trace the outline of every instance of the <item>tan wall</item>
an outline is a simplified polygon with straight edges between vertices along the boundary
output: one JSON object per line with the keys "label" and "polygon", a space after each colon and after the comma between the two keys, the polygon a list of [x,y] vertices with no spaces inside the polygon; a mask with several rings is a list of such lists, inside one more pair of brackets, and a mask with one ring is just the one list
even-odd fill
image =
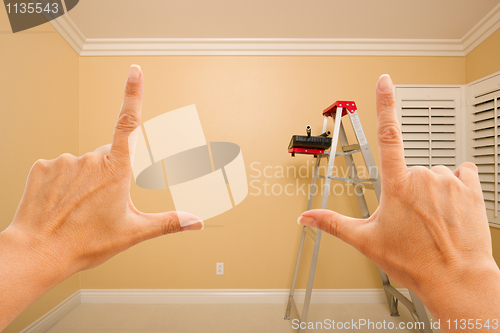
{"label": "tan wall", "polygon": [[[258,161],[263,166],[302,166],[313,159],[302,156],[291,158],[286,149],[292,134],[303,133],[307,124],[312,125],[315,133],[319,133],[322,120],[321,111],[337,99],[353,99],[359,104],[360,116],[377,162],[375,99],[374,90],[379,75],[390,72],[396,84],[465,84],[465,59],[448,57],[135,57],[85,57],[80,59],[80,154],[109,143],[121,103],[125,78],[130,64],[137,63],[142,66],[145,77],[143,121],[180,107],[196,103],[207,141],[228,141],[240,144],[249,176],[257,174],[249,166]],[[101,266],[81,273],[82,288],[289,288],[301,229],[296,223],[297,216],[306,209],[306,195],[255,196],[250,194],[239,206],[206,222],[206,230],[172,235],[141,244],[113,258]],[[325,234],[321,249],[315,288],[380,288],[376,267],[354,249],[331,236]],[[136,207],[148,213],[175,209],[167,190],[143,190],[132,184],[131,194]],[[353,216],[361,216],[354,197],[332,195],[329,208]],[[268,183],[284,185],[297,182],[293,177],[267,179]],[[215,276],[215,262],[225,262],[225,276]],[[305,274],[301,274],[298,288],[305,288]],[[309,179],[299,179],[300,185],[309,183]],[[372,199],[369,203],[373,210],[377,203]],[[307,242],[308,252],[313,247]]]}
{"label": "tan wall", "polygon": [[[0,183],[2,187],[0,194],[1,207],[0,212],[0,230],[5,229],[11,222],[23,193],[27,176],[33,163],[39,158],[52,159],[65,152],[78,154],[78,56],[52,27],[49,23],[22,33],[12,34],[5,11],[0,10],[0,72],[2,76],[0,83],[0,94],[2,122],[0,134],[0,160],[1,166]],[[7,333],[18,332],[44,314],[79,289],[79,276],[75,275],[49,292],[28,308],[10,325],[2,332]]]}
{"label": "tan wall", "polygon": [[[489,75],[494,73],[500,71],[500,63],[499,59],[500,51],[500,28],[465,57],[466,67],[466,82],[468,83]],[[491,232],[493,247],[493,254],[498,264],[500,265],[500,229],[496,228],[490,228]]]}
{"label": "tan wall", "polygon": [[496,72],[500,71],[500,63],[499,59],[500,51],[500,29],[495,32],[465,57],[466,65],[466,82],[468,83],[476,80]]}

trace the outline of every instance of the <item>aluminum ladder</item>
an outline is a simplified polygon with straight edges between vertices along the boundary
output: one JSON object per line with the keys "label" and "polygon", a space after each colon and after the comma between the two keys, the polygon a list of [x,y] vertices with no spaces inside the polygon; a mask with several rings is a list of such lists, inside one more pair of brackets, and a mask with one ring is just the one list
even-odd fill
{"label": "aluminum ladder", "polygon": [[[325,179],[321,208],[326,210],[330,189],[331,180],[343,181],[356,186],[361,186],[375,191],[377,199],[380,203],[381,185],[376,166],[359,118],[355,101],[338,101],[323,111],[324,118],[323,122],[322,133],[326,133],[329,116],[334,119],[334,128],[331,147],[329,151],[325,151],[324,154],[315,156],[316,160],[308,202],[307,210],[311,210],[318,177]],[[285,315],[285,320],[290,320],[293,311],[294,318],[299,319],[299,323],[307,322],[322,232],[320,229],[315,231],[312,227],[303,226],[302,233]],[[378,269],[390,310],[391,316],[399,316],[398,301],[407,307],[411,314],[417,316],[420,322],[424,323],[424,328],[419,330],[423,333],[433,333],[423,302],[410,290],[411,300],[392,286],[387,275],[379,267]],[[295,302],[294,295],[306,234],[314,241],[314,247],[305,297],[302,315],[300,315]],[[349,177],[333,177],[332,174],[336,156],[344,156],[349,172]],[[370,178],[366,179],[360,179],[357,174],[356,166],[352,154],[361,153],[369,172]],[[358,143],[350,144],[346,135],[343,120],[347,114],[349,117]],[[363,218],[367,218],[370,216],[363,190],[361,193],[355,192]],[[328,158],[327,172],[326,177],[318,174],[321,158]],[[342,151],[336,153],[337,145],[340,140]],[[297,332],[302,333],[304,329],[298,328]]]}

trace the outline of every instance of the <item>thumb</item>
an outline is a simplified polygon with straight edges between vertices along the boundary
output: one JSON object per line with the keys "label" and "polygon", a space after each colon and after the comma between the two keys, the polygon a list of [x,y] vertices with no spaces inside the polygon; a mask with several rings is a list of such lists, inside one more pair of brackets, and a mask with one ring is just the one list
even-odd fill
{"label": "thumb", "polygon": [[314,209],[316,210],[305,211],[298,219],[298,223],[301,225],[317,228],[330,234],[359,249],[360,245],[365,241],[363,234],[364,229],[363,227],[366,220],[351,218],[329,210],[321,209]]}
{"label": "thumb", "polygon": [[196,216],[187,212],[177,211],[168,212],[152,214],[140,213],[135,230],[140,230],[137,234],[140,238],[139,241],[150,239],[164,235],[182,231],[195,230],[203,230],[204,224],[202,220]]}

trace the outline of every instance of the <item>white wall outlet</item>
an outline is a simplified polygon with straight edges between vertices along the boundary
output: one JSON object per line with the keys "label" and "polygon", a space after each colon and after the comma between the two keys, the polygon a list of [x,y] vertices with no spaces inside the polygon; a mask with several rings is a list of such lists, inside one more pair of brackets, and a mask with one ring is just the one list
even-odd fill
{"label": "white wall outlet", "polygon": [[216,275],[224,275],[224,263],[216,263]]}

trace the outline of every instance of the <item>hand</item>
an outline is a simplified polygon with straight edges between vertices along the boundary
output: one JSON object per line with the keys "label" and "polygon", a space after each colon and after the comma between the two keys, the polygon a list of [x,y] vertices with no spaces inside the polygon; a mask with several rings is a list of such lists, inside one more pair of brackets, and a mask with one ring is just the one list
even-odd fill
{"label": "hand", "polygon": [[[52,161],[39,160],[35,163],[28,177],[25,192],[12,223],[0,236],[0,313],[11,314],[11,319],[39,296],[75,272],[96,266],[122,251],[142,241],[158,236],[186,230],[201,230],[204,223],[194,215],[183,212],[171,212],[155,214],[146,214],[139,211],[133,206],[129,193],[131,176],[128,139],[129,135],[140,123],[143,83],[143,76],[139,66],[132,66],[127,81],[124,100],[114,133],[112,143],[80,157],[65,154]],[[0,321],[0,331],[6,323],[3,315]]]}
{"label": "hand", "polygon": [[[406,168],[402,137],[397,119],[393,85],[389,76],[385,75],[379,79],[376,91],[377,103],[378,130],[381,170],[380,174],[382,183],[380,205],[374,214],[367,219],[355,219],[327,210],[313,210],[305,212],[299,217],[299,224],[318,228],[335,236],[352,245],[369,258],[398,283],[414,291],[423,301],[436,317],[456,319],[469,318],[485,318],[483,308],[495,308],[495,318],[500,318],[500,306],[495,307],[481,299],[481,308],[476,302],[481,298],[475,290],[481,288],[481,283],[492,282],[489,292],[497,295],[497,304],[500,299],[500,273],[492,257],[492,248],[486,212],[476,166],[468,161],[453,171],[443,166]],[[463,297],[469,292],[479,298],[474,302],[463,304],[465,298],[456,298],[457,294]],[[464,313],[454,308],[458,305],[470,313]],[[455,302],[453,308],[445,304]],[[447,294],[451,290],[454,295]]]}

